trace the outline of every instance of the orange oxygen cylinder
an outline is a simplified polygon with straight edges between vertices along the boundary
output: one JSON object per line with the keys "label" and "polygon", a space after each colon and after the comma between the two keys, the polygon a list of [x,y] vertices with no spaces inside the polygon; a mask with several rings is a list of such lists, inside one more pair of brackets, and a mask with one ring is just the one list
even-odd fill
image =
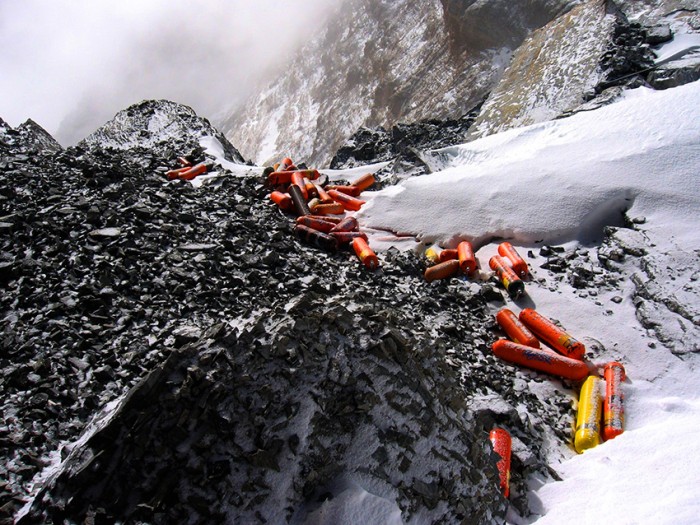
{"label": "orange oxygen cylinder", "polygon": [[300,224],[321,232],[325,233],[329,233],[334,227],[334,223],[321,219],[313,218],[310,216],[301,216],[296,219],[296,224]]}
{"label": "orange oxygen cylinder", "polygon": [[329,251],[336,251],[338,247],[338,243],[335,238],[325,233],[313,229],[303,225],[298,224],[294,228],[295,235],[302,241],[307,243]]}
{"label": "orange oxygen cylinder", "polygon": [[556,325],[550,320],[534,310],[529,308],[525,308],[519,313],[519,318],[534,334],[561,354],[571,358],[581,360],[585,353],[585,346]]}
{"label": "orange oxygen cylinder", "polygon": [[191,169],[191,166],[188,166],[184,167],[167,171],[165,174],[168,180],[174,180],[178,178],[181,173],[184,173],[190,169]]}
{"label": "orange oxygen cylinder", "polygon": [[490,431],[489,436],[493,449],[501,458],[496,465],[499,473],[500,483],[500,487],[505,498],[509,498],[509,486],[510,478],[511,456],[512,440],[510,434],[504,429],[500,428],[496,428]]}
{"label": "orange oxygen cylinder", "polygon": [[373,185],[376,181],[374,174],[369,173],[360,177],[353,182],[352,185],[357,187],[361,192]]}
{"label": "orange oxygen cylinder", "polygon": [[198,176],[207,172],[207,167],[206,163],[201,163],[192,167],[187,171],[181,173],[177,176],[182,180],[191,180]]}
{"label": "orange oxygen cylinder", "polygon": [[477,268],[476,260],[472,245],[469,241],[463,241],[458,244],[457,251],[460,264],[460,268],[462,272],[470,276],[474,274]]}
{"label": "orange oxygen cylinder", "polygon": [[335,225],[339,224],[343,219],[339,217],[335,217],[326,215],[310,215],[309,217],[313,218],[320,219],[330,222],[331,222]]}
{"label": "orange oxygen cylinder", "polygon": [[520,256],[513,246],[508,242],[504,242],[498,245],[498,253],[509,260],[512,267],[516,274],[523,278],[527,277],[528,273],[528,266],[524,259]]}
{"label": "orange oxygen cylinder", "polygon": [[267,185],[274,187],[281,186],[285,186],[291,183],[291,177],[293,172],[289,171],[274,171],[268,175],[267,180]]}
{"label": "orange oxygen cylinder", "polygon": [[316,187],[317,186],[306,177],[303,177],[303,183],[307,193],[307,195],[312,196],[317,196],[318,194]]}
{"label": "orange oxygen cylinder", "polygon": [[580,381],[589,375],[589,368],[584,362],[566,357],[548,350],[538,349],[504,339],[500,339],[491,345],[494,354],[501,359],[536,370],[576,381]]}
{"label": "orange oxygen cylinder", "polygon": [[495,317],[498,324],[506,333],[511,340],[518,343],[535,348],[540,348],[540,342],[532,333],[516,316],[512,311],[506,308],[503,308],[497,313]]}
{"label": "orange oxygen cylinder", "polygon": [[525,291],[524,283],[506,263],[502,257],[496,255],[492,257],[489,262],[491,269],[495,271],[499,279],[511,297],[517,297]]}
{"label": "orange oxygen cylinder", "polygon": [[276,165],[275,171],[285,171],[289,170],[292,165],[293,167],[293,162],[291,158],[287,157],[284,157],[280,162],[277,166]]}
{"label": "orange oxygen cylinder", "polygon": [[177,162],[183,167],[191,167],[192,165],[191,161],[186,158],[181,156],[177,158]]}
{"label": "orange oxygen cylinder", "polygon": [[345,213],[345,208],[340,203],[336,202],[325,204],[318,204],[313,206],[313,210],[314,214],[321,215],[339,215]]}
{"label": "orange oxygen cylinder", "polygon": [[329,190],[328,193],[331,198],[342,205],[344,209],[352,211],[356,211],[360,209],[365,202],[365,201],[356,198],[345,194],[336,190]]}
{"label": "orange oxygen cylinder", "polygon": [[576,430],[574,440],[574,445],[577,452],[581,453],[585,450],[595,447],[600,443],[600,426],[602,399],[600,394],[599,383],[599,378],[591,375],[586,380],[582,386],[580,391],[576,423]]}
{"label": "orange oxygen cylinder", "polygon": [[309,196],[306,186],[304,182],[304,176],[298,171],[292,172],[291,180],[291,184],[295,185],[299,187],[305,200],[308,200]]}
{"label": "orange oxygen cylinder", "polygon": [[458,259],[458,256],[457,249],[444,249],[440,252],[439,257],[439,262],[443,262],[451,260]]}
{"label": "orange oxygen cylinder", "polygon": [[333,190],[340,192],[353,197],[358,197],[361,192],[359,188],[355,186],[349,185],[351,186],[339,185],[330,185],[326,186],[326,191]]}
{"label": "orange oxygen cylinder", "polygon": [[289,188],[289,194],[293,202],[294,209],[298,216],[311,215],[311,212],[308,206],[300,188],[292,183]]}
{"label": "orange oxygen cylinder", "polygon": [[332,198],[328,195],[327,191],[319,185],[314,183],[314,185],[316,189],[316,193],[321,203],[330,203],[334,202]]}
{"label": "orange oxygen cylinder", "polygon": [[290,210],[294,207],[292,199],[288,194],[277,191],[273,191],[270,195],[270,199],[282,210],[286,211]]}
{"label": "orange oxygen cylinder", "polygon": [[625,370],[622,364],[618,362],[610,362],[605,365],[604,370],[604,377],[606,384],[606,391],[603,406],[604,421],[603,430],[603,437],[607,440],[612,439],[619,435],[623,432],[624,420],[624,396],[622,390],[622,383],[626,378]]}
{"label": "orange oxygen cylinder", "polygon": [[424,277],[426,281],[431,282],[435,280],[445,279],[454,275],[459,271],[459,261],[455,259],[452,259],[430,267],[425,270]]}
{"label": "orange oxygen cylinder", "polygon": [[347,232],[343,231],[338,232],[334,231],[330,231],[330,235],[337,239],[339,245],[344,245],[348,244],[352,242],[357,238],[361,238],[368,242],[368,236],[362,232],[356,231],[351,231]]}
{"label": "orange oxygen cylinder", "polygon": [[368,269],[373,270],[379,267],[379,263],[378,258],[365,239],[361,237],[356,237],[352,242],[353,249],[360,260]]}
{"label": "orange oxygen cylinder", "polygon": [[359,224],[357,220],[353,217],[346,217],[342,220],[337,224],[336,224],[332,231],[335,232],[348,232],[355,231],[359,229]]}

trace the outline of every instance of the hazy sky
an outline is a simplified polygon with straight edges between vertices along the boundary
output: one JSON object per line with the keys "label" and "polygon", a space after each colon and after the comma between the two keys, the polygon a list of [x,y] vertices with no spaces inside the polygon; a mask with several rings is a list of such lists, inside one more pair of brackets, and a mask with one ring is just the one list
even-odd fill
{"label": "hazy sky", "polygon": [[87,135],[128,105],[149,98],[165,98],[190,105],[202,116],[212,119],[248,94],[263,71],[278,70],[284,74],[282,61],[288,51],[316,31],[322,16],[337,0],[158,0],[0,0],[0,117],[15,127],[28,118],[33,118],[64,145],[70,145]]}

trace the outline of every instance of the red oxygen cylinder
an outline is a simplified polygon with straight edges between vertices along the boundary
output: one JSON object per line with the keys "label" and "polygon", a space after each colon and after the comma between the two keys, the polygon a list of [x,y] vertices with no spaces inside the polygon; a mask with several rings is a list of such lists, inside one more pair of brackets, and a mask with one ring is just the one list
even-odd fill
{"label": "red oxygen cylinder", "polygon": [[499,325],[506,333],[511,340],[518,343],[535,348],[540,348],[540,342],[532,333],[516,316],[512,311],[506,308],[502,308],[496,315],[496,320]]}
{"label": "red oxygen cylinder", "polygon": [[550,320],[534,310],[529,308],[525,308],[519,313],[519,318],[534,334],[561,354],[571,358],[581,360],[585,353],[585,346],[556,325]]}
{"label": "red oxygen cylinder", "polygon": [[469,241],[461,241],[457,247],[458,259],[460,263],[460,268],[462,272],[470,276],[473,275],[477,268],[476,260],[472,245]]}
{"label": "red oxygen cylinder", "polygon": [[451,260],[458,259],[458,250],[456,249],[444,249],[440,252],[439,257],[439,262],[443,262]]}
{"label": "red oxygen cylinder", "polygon": [[314,214],[321,215],[339,215],[345,213],[345,208],[340,203],[336,202],[325,204],[319,204],[313,207]]}
{"label": "red oxygen cylinder", "polygon": [[304,176],[298,171],[292,173],[291,179],[291,183],[299,187],[305,200],[308,200],[309,196],[306,186],[304,182]]}
{"label": "red oxygen cylinder", "polygon": [[307,193],[307,195],[313,196],[317,196],[318,194],[316,187],[317,186],[306,177],[303,177],[303,183]]}
{"label": "red oxygen cylinder", "polygon": [[274,187],[281,186],[285,186],[291,183],[291,177],[293,172],[289,171],[274,171],[268,175],[267,180],[267,185]]}
{"label": "red oxygen cylinder", "polygon": [[173,180],[179,178],[180,173],[184,173],[187,171],[192,168],[189,166],[185,166],[187,167],[184,167],[167,171],[165,174],[168,180]]}
{"label": "red oxygen cylinder", "polygon": [[311,212],[308,206],[300,188],[295,185],[290,185],[289,190],[289,194],[292,199],[295,211],[299,216],[306,215],[311,215]]}
{"label": "red oxygen cylinder", "polygon": [[353,249],[360,260],[368,269],[373,270],[379,267],[379,263],[378,258],[365,239],[361,237],[356,237],[352,242]]}
{"label": "red oxygen cylinder", "polygon": [[359,224],[357,220],[353,217],[346,217],[342,220],[337,224],[336,224],[332,231],[335,232],[348,232],[355,231],[359,229]]}
{"label": "red oxygen cylinder", "polygon": [[512,440],[510,434],[505,430],[501,428],[496,428],[490,431],[489,437],[494,450],[501,458],[496,465],[499,473],[500,483],[500,487],[505,498],[509,498],[509,484],[510,478],[511,456]]}
{"label": "red oxygen cylinder", "polygon": [[500,256],[493,256],[489,262],[490,268],[497,273],[499,279],[511,297],[517,297],[525,292],[525,287],[523,282],[505,262]]}
{"label": "red oxygen cylinder", "polygon": [[610,362],[605,365],[604,370],[604,377],[606,384],[606,391],[603,406],[604,419],[603,436],[606,440],[610,440],[623,433],[624,421],[624,395],[622,391],[622,383],[626,378],[625,370],[622,364],[618,362]]}
{"label": "red oxygen cylinder", "polygon": [[330,235],[337,239],[339,245],[344,245],[352,242],[357,238],[361,238],[368,242],[367,235],[361,232],[357,231],[351,231],[347,232],[343,231],[338,232],[334,231],[330,231]]}
{"label": "red oxygen cylinder", "polygon": [[339,224],[343,219],[339,217],[335,217],[326,215],[310,215],[309,217],[313,218],[320,219],[330,222],[331,222],[335,225]]}
{"label": "red oxygen cylinder", "polygon": [[429,282],[450,277],[456,274],[459,269],[459,260],[453,259],[437,264],[426,269],[424,275],[425,280]]}
{"label": "red oxygen cylinder", "polygon": [[328,193],[331,198],[342,205],[344,209],[354,211],[358,211],[365,202],[365,201],[356,198],[345,194],[336,190],[329,190]]}
{"label": "red oxygen cylinder", "polygon": [[307,243],[329,251],[336,251],[338,247],[338,243],[335,238],[325,233],[313,229],[303,225],[296,225],[294,228],[295,235],[301,240]]}
{"label": "red oxygen cylinder", "polygon": [[288,157],[284,157],[280,162],[277,166],[276,165],[275,171],[285,171],[289,170],[293,163],[292,159]]}
{"label": "red oxygen cylinder", "polygon": [[525,278],[528,274],[528,266],[524,259],[520,256],[513,246],[508,242],[504,242],[498,245],[498,253],[509,260],[512,267],[516,274],[518,274],[521,278]]}
{"label": "red oxygen cylinder", "polygon": [[325,233],[329,233],[333,229],[335,225],[331,222],[321,219],[313,218],[307,215],[308,216],[301,216],[296,219],[296,224],[300,224],[321,232]]}
{"label": "red oxygen cylinder", "polygon": [[195,178],[195,177],[199,175],[207,172],[207,167],[206,163],[201,163],[192,167],[187,171],[181,173],[177,176],[182,180],[191,180]]}
{"label": "red oxygen cylinder", "polygon": [[352,185],[357,187],[361,192],[373,185],[377,181],[372,173],[368,173],[355,180]]}
{"label": "red oxygen cylinder", "polygon": [[332,198],[328,195],[327,191],[319,185],[318,184],[314,184],[316,191],[318,197],[321,203],[332,203],[334,202]]}
{"label": "red oxygen cylinder", "polygon": [[277,191],[273,191],[270,195],[270,199],[282,210],[286,211],[290,210],[294,207],[292,199],[288,194]]}
{"label": "red oxygen cylinder", "polygon": [[584,362],[566,357],[547,350],[534,348],[504,339],[500,339],[491,345],[494,354],[501,359],[536,370],[576,381],[581,381],[589,375],[589,368]]}
{"label": "red oxygen cylinder", "polygon": [[325,187],[327,191],[333,190],[355,197],[359,196],[361,192],[358,187],[354,186],[334,185],[329,185]]}

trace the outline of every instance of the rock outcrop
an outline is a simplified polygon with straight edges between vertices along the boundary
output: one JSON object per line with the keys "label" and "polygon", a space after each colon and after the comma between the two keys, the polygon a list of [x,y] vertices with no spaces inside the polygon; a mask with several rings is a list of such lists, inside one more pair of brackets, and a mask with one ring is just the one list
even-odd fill
{"label": "rock outcrop", "polygon": [[336,149],[361,126],[389,128],[397,123],[437,119],[459,119],[481,101],[499,78],[512,53],[529,33],[565,12],[579,2],[563,0],[540,0],[524,3],[495,0],[475,2],[430,1],[417,3],[405,0],[390,2],[355,0],[341,4],[325,28],[315,28],[314,36],[280,77],[274,80],[242,108],[232,113],[219,127],[248,156],[260,164],[283,153],[317,165],[327,164]]}

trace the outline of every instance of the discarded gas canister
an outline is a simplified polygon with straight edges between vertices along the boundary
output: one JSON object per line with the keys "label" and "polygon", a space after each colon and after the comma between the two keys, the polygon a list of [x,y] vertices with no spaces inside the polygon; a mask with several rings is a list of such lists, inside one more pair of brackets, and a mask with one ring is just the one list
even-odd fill
{"label": "discarded gas canister", "polygon": [[512,341],[534,348],[540,348],[540,342],[532,333],[517,317],[512,311],[506,308],[502,308],[496,315],[496,320],[499,325],[506,333]]}
{"label": "discarded gas canister", "polygon": [[304,180],[304,176],[302,175],[300,171],[292,172],[291,180],[291,184],[295,185],[299,187],[303,196],[305,200],[308,200],[309,196]]}
{"label": "discarded gas canister", "polygon": [[192,167],[187,171],[181,173],[177,176],[182,180],[191,180],[200,175],[207,172],[207,167],[206,163],[201,163]]}
{"label": "discarded gas canister", "polygon": [[317,184],[313,183],[316,189],[316,193],[321,203],[330,203],[334,202],[332,198],[328,195],[327,191],[321,186]]}
{"label": "discarded gas canister", "polygon": [[293,171],[274,171],[267,176],[267,185],[273,187],[290,185]]}
{"label": "discarded gas canister", "polygon": [[321,219],[313,218],[307,215],[308,216],[301,216],[296,219],[296,223],[302,225],[306,226],[313,229],[324,233],[328,233],[334,228],[335,224],[331,222]]}
{"label": "discarded gas canister", "polygon": [[439,262],[443,262],[451,260],[458,259],[458,256],[457,249],[444,249],[440,252],[439,257]]}
{"label": "discarded gas canister", "polygon": [[311,212],[308,206],[300,188],[295,185],[290,185],[289,189],[289,193],[292,199],[295,211],[299,216],[306,215],[311,215]]}
{"label": "discarded gas canister", "polygon": [[599,379],[595,376],[590,375],[586,380],[581,388],[579,399],[576,423],[576,430],[574,440],[574,446],[577,452],[581,453],[585,450],[595,447],[600,443],[600,425],[602,401],[599,388]]}
{"label": "discarded gas canister", "polygon": [[344,218],[330,216],[326,215],[310,215],[309,217],[313,218],[320,219],[330,222],[331,222],[335,225],[339,224],[343,219]]}
{"label": "discarded gas canister", "polygon": [[510,242],[504,242],[498,245],[498,253],[509,260],[513,269],[521,278],[525,278],[528,274],[528,268],[527,264],[518,253]]}
{"label": "discarded gas canister", "polygon": [[604,417],[603,436],[606,440],[612,439],[619,435],[623,432],[624,422],[624,396],[622,390],[622,383],[625,379],[625,370],[622,364],[618,362],[610,362],[605,365],[604,370],[604,377],[606,384],[606,389],[603,410]]}
{"label": "discarded gas canister", "polygon": [[341,185],[330,185],[325,187],[327,191],[334,190],[351,196],[356,197],[360,195],[361,191],[358,187],[350,185],[351,186]]}
{"label": "discarded gas canister", "polygon": [[270,195],[271,200],[281,209],[286,211],[290,210],[294,207],[292,199],[288,194],[277,191],[273,191]]}
{"label": "discarded gas canister", "polygon": [[511,297],[517,297],[525,291],[524,283],[506,263],[501,256],[492,256],[489,262],[491,269],[495,271],[506,290]]}
{"label": "discarded gas canister", "polygon": [[328,193],[331,198],[342,205],[344,209],[354,211],[358,211],[365,202],[365,201],[356,198],[345,194],[336,190],[329,190]]}
{"label": "discarded gas canister", "polygon": [[511,456],[512,440],[510,434],[504,429],[500,428],[496,428],[490,431],[489,436],[493,449],[501,458],[496,465],[499,472],[500,483],[500,487],[503,492],[504,497],[509,498],[510,469],[511,465]]}
{"label": "discarded gas canister", "polygon": [[285,171],[289,170],[292,165],[293,167],[293,162],[291,158],[287,157],[284,157],[276,167],[276,171]]}
{"label": "discarded gas canister", "polygon": [[341,232],[331,231],[330,234],[338,240],[339,245],[344,245],[353,242],[357,238],[361,238],[366,241],[368,240],[367,235],[361,232],[357,231],[352,231],[348,232],[342,231]]}
{"label": "discarded gas canister", "polygon": [[425,256],[429,263],[433,265],[440,263],[440,254],[443,250],[436,244],[434,244],[427,248],[425,252]]}
{"label": "discarded gas canister", "polygon": [[345,217],[333,228],[332,232],[348,232],[355,231],[359,229],[359,224],[357,220],[353,217]]}
{"label": "discarded gas canister", "polygon": [[165,174],[168,180],[173,180],[179,178],[179,175],[187,171],[192,167],[190,166],[186,166],[184,167],[167,171]]}
{"label": "discarded gas canister", "polygon": [[468,275],[473,275],[477,268],[476,260],[472,245],[469,241],[463,241],[458,244],[457,248],[459,263],[460,261],[460,268],[462,272]]}
{"label": "discarded gas canister", "polygon": [[445,279],[454,275],[459,271],[459,260],[453,259],[438,264],[430,267],[425,270],[424,277],[426,281],[431,282],[435,280]]}
{"label": "discarded gas canister", "polygon": [[183,167],[191,167],[192,165],[191,161],[186,158],[181,156],[177,158],[177,162]]}
{"label": "discarded gas canister", "polygon": [[576,381],[580,381],[589,375],[589,368],[584,362],[566,357],[549,350],[535,348],[504,339],[500,339],[492,344],[492,349],[495,355],[504,360],[543,372]]}
{"label": "discarded gas canister", "polygon": [[585,353],[585,346],[565,332],[564,330],[555,325],[552,321],[530,308],[525,308],[519,313],[519,318],[535,335],[548,344],[561,354],[571,358],[581,360]]}
{"label": "discarded gas canister", "polygon": [[294,227],[294,232],[299,239],[307,243],[329,251],[336,251],[338,247],[338,243],[336,239],[330,235],[299,224]]}
{"label": "discarded gas canister", "polygon": [[316,185],[307,178],[305,177],[302,179],[308,196],[317,196],[318,194]]}
{"label": "discarded gas canister", "polygon": [[342,204],[336,202],[325,204],[319,204],[313,207],[314,214],[321,215],[339,215],[345,213],[345,209]]}
{"label": "discarded gas canister", "polygon": [[368,173],[360,177],[354,181],[352,185],[357,187],[361,192],[373,185],[377,181],[372,173]]}
{"label": "discarded gas canister", "polygon": [[353,249],[360,260],[368,269],[373,270],[379,267],[379,263],[378,259],[374,251],[369,246],[366,240],[360,236],[352,240]]}

